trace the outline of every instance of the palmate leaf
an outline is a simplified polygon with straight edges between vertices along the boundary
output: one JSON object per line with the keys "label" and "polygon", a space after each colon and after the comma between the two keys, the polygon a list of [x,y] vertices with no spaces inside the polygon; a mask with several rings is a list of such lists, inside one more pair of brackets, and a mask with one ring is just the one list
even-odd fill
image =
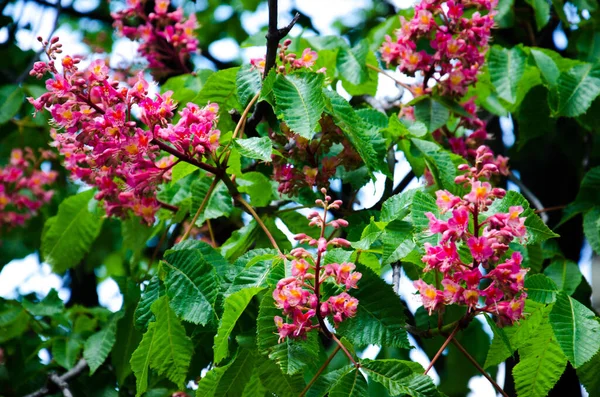
{"label": "palmate leaf", "polygon": [[512,104],[517,100],[517,89],[522,76],[525,71],[526,61],[526,53],[519,47],[515,47],[509,50],[494,44],[489,52],[488,59],[488,66],[490,79],[495,88],[499,97]]}
{"label": "palmate leaf", "polygon": [[552,261],[544,270],[544,274],[556,284],[557,290],[561,290],[570,295],[574,292],[581,282],[583,277],[578,265],[574,262],[563,258],[559,258]]}
{"label": "palmate leaf", "polygon": [[249,349],[241,349],[233,361],[222,367],[218,367],[214,368],[206,374],[199,383],[196,393],[196,397],[218,397],[241,396],[247,383],[252,375],[255,362],[255,356]]}
{"label": "palmate leaf", "polygon": [[228,339],[237,321],[249,303],[256,294],[264,289],[264,287],[255,287],[253,288],[245,288],[227,297],[224,303],[224,310],[218,329],[217,333],[214,338],[214,360],[217,364],[229,355],[228,345]]}
{"label": "palmate leaf", "polygon": [[116,340],[117,323],[123,316],[125,312],[116,312],[111,318],[101,331],[98,332],[89,337],[84,346],[83,356],[86,360],[90,369],[90,375],[94,373],[98,368],[106,359],[111,351]]}
{"label": "palmate leaf", "polygon": [[557,108],[553,113],[554,116],[558,116],[575,117],[585,113],[592,103],[595,98],[600,94],[600,63],[593,64],[587,63],[580,65],[576,65],[566,72],[562,72],[557,82],[558,101]]}
{"label": "palmate leaf", "polygon": [[359,300],[358,308],[356,316],[345,320],[339,327],[339,333],[344,336],[352,343],[361,346],[372,344],[383,345],[391,347],[411,348],[405,327],[404,308],[399,298],[393,291],[391,287],[371,270],[357,263],[357,271],[362,272],[362,277],[358,284],[358,289],[350,291],[350,294]]}
{"label": "palmate leaf", "polygon": [[423,374],[423,368],[417,363],[406,361],[391,359],[385,360],[361,360],[361,368],[366,372],[370,379],[382,384],[389,391],[391,395],[407,395],[415,397],[442,396],[442,394],[437,390],[433,381],[429,376]]}
{"label": "palmate leaf", "polygon": [[56,216],[47,220],[51,223],[51,227],[45,228],[42,238],[41,251],[45,261],[52,265],[54,272],[61,273],[78,264],[90,249],[92,244],[100,232],[103,221],[103,218],[95,200],[93,200],[95,190],[87,190],[64,200],[60,205]]}
{"label": "palmate leaf", "polygon": [[276,308],[272,293],[272,289],[266,292],[260,304],[259,314],[257,320],[257,341],[259,352],[266,354],[278,364],[284,374],[292,375],[298,373],[308,365],[313,365],[318,361],[319,343],[316,332],[308,333],[307,340],[295,340],[287,338],[279,344],[279,337],[277,328],[274,321],[275,316],[283,317],[281,309]]}
{"label": "palmate leaf", "polygon": [[519,397],[530,397],[545,396],[558,380],[564,371],[567,363],[567,360],[553,335],[552,329],[549,323],[546,322],[539,327],[526,344],[519,349],[520,362],[513,368],[513,373],[516,389]]}
{"label": "palmate leaf", "polygon": [[541,274],[535,274],[526,278],[525,283],[524,283],[528,298],[537,302],[545,304],[553,303],[556,299],[556,296],[559,289],[555,282],[551,279]]}
{"label": "palmate leaf", "polygon": [[169,299],[165,296],[156,301],[152,306],[152,311],[157,321],[151,322],[138,347],[133,354],[130,361],[131,367],[136,377],[137,396],[141,395],[147,390],[149,370],[151,368],[161,375],[165,376],[182,389],[193,352],[193,345],[184,328],[169,305]]}
{"label": "palmate leaf", "polygon": [[578,368],[587,362],[597,353],[600,348],[600,323],[592,311],[576,300],[561,292],[558,296],[556,301],[549,316],[552,327],[557,341],[565,355],[574,367]]}
{"label": "palmate leaf", "polygon": [[273,86],[273,90],[276,100],[276,105],[275,109],[277,114],[282,116],[283,120],[291,130],[306,139],[311,139],[318,128],[318,123],[325,106],[322,90],[324,79],[323,74],[309,73],[301,73],[288,76],[278,75]]}
{"label": "palmate leaf", "polygon": [[180,249],[176,246],[175,250],[168,250],[161,264],[161,272],[165,272],[162,276],[166,291],[166,295],[170,298],[173,309],[183,320],[198,324],[206,325],[210,321],[216,318],[215,304],[220,286],[220,282],[215,270],[206,260],[200,251],[193,249]]}

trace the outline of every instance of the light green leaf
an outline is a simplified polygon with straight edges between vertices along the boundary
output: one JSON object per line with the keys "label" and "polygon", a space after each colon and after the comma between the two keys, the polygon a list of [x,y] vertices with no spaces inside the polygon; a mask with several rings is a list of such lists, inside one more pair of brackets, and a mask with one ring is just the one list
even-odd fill
{"label": "light green leaf", "polygon": [[513,369],[513,373],[516,389],[519,397],[532,397],[545,396],[549,392],[565,370],[567,361],[554,337],[550,324],[546,323],[539,327],[528,343],[519,349],[520,362]]}
{"label": "light green leaf", "polygon": [[184,177],[199,169],[197,167],[191,164],[184,162],[180,162],[172,168],[172,172],[171,183],[175,183]]}
{"label": "light green leaf", "polygon": [[97,207],[97,203],[93,198],[95,190],[88,190],[73,196],[69,197],[60,204],[56,217],[49,219],[55,219],[49,228],[43,232],[41,250],[45,261],[52,265],[54,272],[61,273],[78,264],[89,250],[101,229],[103,218],[100,211]]}
{"label": "light green leaf", "polygon": [[169,305],[168,297],[162,297],[152,305],[152,311],[157,320],[150,323],[147,331],[144,335],[140,344],[133,354],[130,361],[132,369],[136,377],[137,392],[136,396],[140,396],[147,390],[149,369],[154,369],[159,374],[165,376],[179,387],[183,387],[193,351],[193,345],[184,328]]}
{"label": "light green leaf", "polygon": [[224,303],[224,312],[219,325],[217,333],[214,338],[214,360],[217,364],[229,355],[228,345],[228,339],[237,321],[249,303],[256,294],[264,289],[264,287],[255,287],[253,288],[245,288],[227,297]]}
{"label": "light green leaf", "polygon": [[585,64],[577,65],[565,72],[562,72],[557,82],[558,100],[557,108],[553,113],[554,116],[558,116],[575,117],[585,113],[592,103],[595,98],[600,94],[600,63],[594,64]]}
{"label": "light green leaf", "polygon": [[242,175],[236,179],[240,192],[247,193],[250,197],[250,203],[255,207],[266,207],[274,198],[271,186],[271,180],[261,173],[253,171],[254,172],[249,172]]}
{"label": "light green leaf", "polygon": [[16,85],[7,85],[0,88],[0,124],[3,124],[11,120],[17,113],[21,107],[24,101],[24,94],[23,89]]}
{"label": "light green leaf", "polygon": [[257,93],[261,91],[262,85],[262,76],[259,70],[248,64],[244,64],[239,70],[236,75],[237,95],[239,102],[242,107],[246,107],[250,101]]}
{"label": "light green leaf", "polygon": [[385,360],[361,360],[361,368],[366,372],[370,379],[382,384],[389,391],[391,395],[408,395],[414,397],[442,396],[442,394],[437,390],[433,381],[429,376],[423,375],[423,371],[421,366],[412,362],[392,359]]}
{"label": "light green leaf", "polygon": [[412,206],[412,218],[416,233],[424,230],[429,227],[429,219],[425,215],[425,213],[430,212],[437,216],[439,215],[439,209],[436,204],[436,200],[431,196],[426,193],[421,191],[417,191],[414,196]]}
{"label": "light green leaf", "polygon": [[[555,87],[557,82],[560,75],[560,71],[554,60],[548,55],[544,52],[536,49],[531,49],[530,52],[536,64],[540,71],[542,79],[548,87],[553,88]],[[540,0],[529,0],[536,2]]]}
{"label": "light green leaf", "polygon": [[116,340],[117,322],[125,314],[122,312],[116,312],[111,318],[101,331],[98,332],[89,337],[84,346],[83,356],[87,362],[90,369],[90,374],[91,376],[106,359],[111,351]]}
{"label": "light green leaf", "polygon": [[199,93],[192,101],[202,107],[210,103],[217,103],[219,106],[219,121],[218,126],[221,131],[228,131],[233,129],[233,122],[229,114],[230,109],[243,110],[237,99],[236,90],[236,78],[239,68],[235,67],[218,71],[210,75]]}
{"label": "light green leaf", "polygon": [[558,290],[563,290],[566,294],[571,295],[576,289],[580,283],[583,276],[576,263],[566,259],[559,258],[552,261],[549,266],[544,269],[544,274],[553,281],[557,286]]}
{"label": "light green leaf", "polygon": [[350,49],[345,45],[341,46],[337,56],[336,66],[343,79],[354,85],[358,85],[363,83],[368,79],[367,56],[369,53],[369,46],[367,40],[361,40],[356,46]]}
{"label": "light green leaf", "polygon": [[484,316],[493,333],[494,337],[493,341],[500,342],[506,347],[506,350],[512,353],[515,349],[512,346],[508,337],[503,328],[498,327],[496,323],[492,319],[488,313],[484,313]]}
{"label": "light green leaf", "polygon": [[232,362],[222,367],[217,367],[208,372],[204,378],[199,382],[196,397],[218,397],[241,396],[248,381],[250,381],[255,363],[255,358],[251,351],[246,349],[242,349]]}
{"label": "light green leaf", "polygon": [[548,304],[552,303],[556,300],[556,296],[559,289],[555,282],[551,279],[541,274],[535,274],[527,277],[524,283],[528,298],[540,303]]}
{"label": "light green leaf", "polygon": [[234,140],[234,144],[237,148],[240,154],[248,158],[260,160],[267,162],[271,162],[272,150],[272,143],[269,137],[251,137],[253,138],[239,139]]}
{"label": "light green leaf", "polygon": [[161,264],[161,272],[165,272],[162,279],[166,289],[166,295],[170,298],[173,309],[183,320],[198,324],[206,325],[210,321],[216,317],[215,304],[219,289],[219,279],[214,268],[206,260],[200,251],[191,249],[180,249],[168,250]]}
{"label": "light green leaf", "polygon": [[138,329],[134,325],[134,307],[127,307],[124,317],[117,322],[116,340],[111,353],[111,362],[114,367],[117,381],[119,385],[123,384],[128,376],[132,373],[130,362],[131,356],[141,341],[142,335]]}
{"label": "light green leaf", "polygon": [[198,94],[211,74],[215,73],[211,70],[205,69],[200,69],[195,72],[194,75],[190,74],[185,74],[169,78],[165,83],[161,85],[161,92],[172,91],[172,98],[183,106],[194,99]]}
{"label": "light green leaf", "polygon": [[147,329],[149,322],[154,319],[151,309],[151,305],[158,299],[166,294],[164,286],[158,277],[154,276],[145,288],[141,298],[135,311],[135,327],[140,330],[144,331]]}
{"label": "light green leaf", "polygon": [[52,354],[53,358],[59,365],[68,370],[73,368],[82,348],[81,342],[75,339],[71,338],[60,337],[60,338],[54,340],[52,344]]}
{"label": "light green leaf", "polygon": [[368,395],[368,388],[367,381],[358,369],[357,369],[343,376],[331,389],[329,393],[329,397],[362,397]]}
{"label": "light green leaf", "polygon": [[409,214],[413,199],[417,191],[415,188],[410,190],[406,190],[387,199],[382,205],[380,221],[385,222],[390,222],[394,220],[402,220]]}
{"label": "light green leaf", "polygon": [[494,44],[489,52],[488,59],[488,66],[490,79],[495,88],[499,97],[512,104],[516,102],[518,85],[525,70],[526,60],[526,53],[519,47],[514,47],[510,50]]}
{"label": "light green leaf", "polygon": [[260,363],[257,368],[261,382],[270,392],[280,397],[296,397],[300,394],[304,387],[305,383],[301,374],[297,374],[290,376],[283,373],[278,365],[271,360],[265,359],[259,361]]}
{"label": "light green leaf", "polygon": [[565,355],[574,367],[578,368],[587,362],[597,353],[600,348],[600,324],[592,311],[576,300],[561,292],[558,296],[557,301],[554,305],[550,314],[550,321],[557,341]]}
{"label": "light green leaf", "polygon": [[309,73],[301,73],[288,76],[278,75],[273,86],[273,90],[276,100],[276,113],[283,118],[283,120],[291,130],[306,139],[312,139],[314,133],[320,129],[318,123],[325,106],[322,90],[324,78],[323,74]]}
{"label": "light green leaf", "polygon": [[593,250],[600,256],[600,207],[595,207],[594,209],[588,212],[584,216],[584,220],[583,224],[584,232],[585,236]]}
{"label": "light green leaf", "polygon": [[420,101],[414,107],[415,116],[416,120],[423,123],[427,128],[428,132],[432,132],[445,125],[449,118],[449,112],[448,108],[432,98],[427,98]]}
{"label": "light green leaf", "polygon": [[371,270],[357,263],[356,270],[362,273],[362,277],[358,284],[358,289],[351,289],[350,294],[359,300],[358,308],[356,316],[346,320],[340,325],[339,330],[340,335],[344,336],[353,344],[363,346],[370,344],[384,345],[391,347],[411,348],[405,327],[404,308],[401,301],[389,285]]}
{"label": "light green leaf", "polygon": [[399,261],[405,257],[415,248],[415,244],[413,240],[413,228],[411,223],[403,221],[394,221],[387,226],[383,234],[383,242],[382,265],[384,265]]}
{"label": "light green leaf", "polygon": [[546,26],[550,18],[550,6],[547,0],[526,0],[526,2],[533,8],[535,17],[536,27],[539,32],[544,26]]}
{"label": "light green leaf", "polygon": [[56,314],[61,313],[64,309],[64,305],[63,301],[59,298],[58,293],[55,289],[51,289],[48,294],[44,299],[37,303],[33,303],[30,301],[25,299],[21,302],[24,309],[25,309],[34,316],[52,316]]}

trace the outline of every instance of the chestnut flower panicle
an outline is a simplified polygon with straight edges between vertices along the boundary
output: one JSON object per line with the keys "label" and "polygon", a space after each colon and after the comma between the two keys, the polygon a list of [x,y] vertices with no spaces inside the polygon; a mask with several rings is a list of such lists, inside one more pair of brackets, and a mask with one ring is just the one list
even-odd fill
{"label": "chestnut flower panicle", "polygon": [[[416,88],[415,95],[423,95],[432,89],[426,85],[428,78],[435,79],[442,95],[463,96],[469,87],[476,81],[479,70],[483,63],[491,35],[490,31],[494,24],[494,8],[497,1],[433,0],[422,0],[415,8],[415,17],[408,21],[401,17],[401,27],[397,30],[395,39],[387,36],[380,50],[382,60],[388,65],[398,65],[401,72],[412,75],[418,72],[424,79],[424,86]],[[433,51],[418,50],[416,45],[421,41],[427,41]]]}
{"label": "chestnut flower panicle", "polygon": [[[318,54],[310,48],[305,48],[299,57],[294,53],[289,52],[289,47],[292,43],[292,39],[286,39],[283,43],[278,44],[279,52],[277,58],[279,65],[275,65],[275,72],[281,74],[286,74],[290,72],[305,69],[311,70],[318,58]],[[256,69],[263,73],[265,68],[266,61],[265,57],[251,59],[250,63],[255,70]],[[324,67],[316,71],[318,73],[325,73],[326,68]]]}
{"label": "chestnut flower panicle", "polygon": [[57,176],[56,171],[44,171],[40,169],[40,162],[51,159],[55,156],[51,151],[41,150],[40,155],[36,156],[31,148],[12,149],[9,164],[0,168],[0,229],[4,226],[10,228],[14,226],[22,226],[29,219],[36,215],[41,206],[49,202],[53,196],[54,192],[51,187]]}
{"label": "chestnut flower panicle", "polygon": [[[343,218],[327,222],[325,218],[328,210],[333,209],[338,209],[342,203],[339,199],[332,202],[325,189],[320,190],[325,196],[325,200],[316,200],[316,204],[324,209],[323,215],[316,211],[308,214],[309,225],[321,228],[321,235],[317,240],[304,234],[295,235],[295,239],[316,248],[316,255],[301,247],[293,249],[290,254],[293,258],[291,263],[292,275],[279,281],[273,293],[276,307],[281,308],[286,319],[276,315],[274,320],[279,332],[280,342],[287,338],[305,338],[307,333],[311,330],[322,326],[322,319],[327,316],[332,316],[336,326],[346,318],[355,316],[358,305],[358,300],[347,293],[350,289],[356,289],[362,274],[354,270],[356,266],[352,263],[333,263],[322,266],[322,259],[329,247],[349,247],[350,243],[346,240],[341,238],[324,238],[325,227],[330,226],[334,228],[346,227],[348,224]],[[320,287],[324,281],[333,283],[345,291],[330,297],[324,302],[320,301]],[[317,324],[313,324],[313,319],[318,320]],[[291,323],[286,322],[291,319]]]}
{"label": "chestnut flower panicle", "polygon": [[132,40],[140,41],[138,52],[146,59],[154,77],[160,80],[165,78],[190,72],[189,63],[190,55],[198,51],[198,41],[194,35],[194,31],[199,27],[195,15],[191,14],[186,20],[181,6],[170,12],[171,0],[158,0],[153,2],[145,0],[127,0],[127,8],[112,14],[114,21],[114,26],[120,34]]}
{"label": "chestnut flower panicle", "polygon": [[[424,306],[430,312],[442,310],[445,305],[455,304],[468,306],[469,311],[486,312],[496,315],[501,325],[511,324],[521,319],[526,295],[524,288],[524,277],[528,270],[521,267],[522,257],[519,252],[513,252],[507,260],[506,256],[511,242],[524,240],[526,234],[525,219],[522,206],[511,206],[508,213],[496,213],[482,220],[480,215],[486,211],[495,200],[504,197],[506,193],[503,189],[493,188],[488,181],[491,176],[502,171],[489,159],[494,158],[487,147],[483,146],[476,150],[475,166],[464,164],[458,168],[465,173],[456,178],[456,184],[462,184],[470,190],[462,197],[457,197],[444,190],[436,192],[436,202],[441,214],[452,214],[447,220],[438,219],[431,211],[425,214],[429,220],[429,231],[433,234],[440,234],[439,243],[434,246],[425,242],[425,254],[421,260],[426,264],[424,271],[429,272],[433,270],[439,271],[443,277],[440,286],[431,285],[422,280],[415,281],[414,285],[418,289]],[[460,245],[467,247],[473,259],[472,263],[464,263],[459,254]],[[486,288],[481,287],[484,280],[489,282]],[[471,220],[473,225],[473,230],[468,229]],[[487,269],[487,275],[482,273],[482,269]]]}
{"label": "chestnut flower panicle", "polygon": [[[56,37],[50,42],[43,43],[47,48],[48,62],[36,62],[30,74],[40,78],[47,72],[53,76],[45,82],[48,92],[36,99],[28,98],[38,112],[47,109],[51,114],[54,128],[50,131],[56,147],[64,157],[65,166],[71,173],[73,177],[98,188],[96,199],[104,201],[107,215],[126,217],[129,211],[143,218],[146,223],[152,224],[160,205],[156,197],[158,186],[170,179],[171,168],[178,162],[173,156],[163,156],[159,144],[167,146],[165,141],[190,158],[211,155],[218,146],[219,132],[216,128],[218,106],[212,103],[202,108],[194,104],[188,104],[180,113],[182,118],[175,124],[171,123],[176,107],[169,91],[152,99],[148,94],[148,84],[142,72],[138,74],[136,82],[130,87],[120,86],[118,81],[111,79],[107,65],[101,60],[94,60],[84,71],[77,68],[81,60],[67,55],[62,58],[62,74],[56,69],[55,62],[62,49]],[[141,123],[132,120],[132,110],[135,106],[140,109]]]}

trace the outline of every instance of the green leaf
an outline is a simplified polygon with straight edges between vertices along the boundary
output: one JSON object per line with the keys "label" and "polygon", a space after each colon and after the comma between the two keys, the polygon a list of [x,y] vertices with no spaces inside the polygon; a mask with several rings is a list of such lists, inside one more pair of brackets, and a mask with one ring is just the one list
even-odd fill
{"label": "green leaf", "polygon": [[114,367],[117,381],[119,385],[123,384],[128,376],[132,373],[130,361],[132,355],[142,339],[142,335],[134,325],[134,316],[135,312],[133,307],[128,307],[125,312],[124,316],[117,322],[116,340],[111,353],[111,361]]}
{"label": "green leaf", "polygon": [[144,335],[140,344],[133,354],[130,363],[136,378],[137,391],[136,396],[140,396],[147,390],[149,369],[154,369],[159,374],[165,376],[179,387],[183,388],[193,351],[193,345],[184,328],[169,305],[168,297],[162,297],[152,305],[152,311],[157,320],[150,323],[147,331]]}
{"label": "green leaf", "polygon": [[280,397],[296,397],[300,394],[304,387],[305,383],[301,374],[298,374],[290,376],[282,373],[280,368],[274,361],[264,359],[266,360],[260,360],[260,364],[257,368],[261,382],[270,392]]}
{"label": "green leaf", "polygon": [[557,341],[565,355],[574,367],[578,368],[587,362],[597,353],[600,348],[600,338],[597,337],[600,333],[600,324],[592,311],[576,300],[561,292],[558,296],[557,300],[550,313],[550,321]]}
{"label": "green leaf", "polygon": [[449,118],[449,112],[448,108],[432,98],[426,98],[417,103],[414,108],[415,116],[416,120],[426,125],[428,132],[432,132],[445,125]]}
{"label": "green leaf", "polygon": [[356,46],[350,49],[349,47],[345,45],[341,46],[337,56],[336,66],[343,79],[354,85],[358,85],[363,83],[368,79],[367,56],[369,53],[369,46],[367,40],[361,40]]}
{"label": "green leaf", "polygon": [[592,168],[588,171],[581,182],[580,188],[576,198],[575,202],[571,204],[564,210],[563,217],[561,220],[561,224],[572,218],[579,213],[587,211],[591,209],[595,206],[600,206],[600,166]]}
{"label": "green leaf", "polygon": [[525,97],[516,114],[519,128],[518,147],[520,151],[529,141],[537,138],[546,137],[553,133],[556,128],[556,120],[550,117],[550,108],[548,102],[548,91],[542,86],[538,86],[533,88]]}
{"label": "green leaf", "polygon": [[278,75],[273,86],[273,90],[276,100],[276,113],[283,118],[283,120],[291,130],[306,139],[312,139],[313,135],[319,128],[319,121],[325,106],[322,90],[324,79],[323,74],[309,73],[300,73],[288,76]]}
{"label": "green leaf", "polygon": [[234,144],[238,150],[241,155],[248,158],[260,160],[267,162],[271,162],[272,150],[272,143],[269,137],[251,137],[253,138],[239,139],[235,139]]}
{"label": "green leaf", "polygon": [[122,311],[114,314],[102,330],[89,337],[84,346],[83,356],[87,362],[90,369],[90,376],[94,373],[106,359],[111,351],[116,340],[117,322],[124,314]]}
{"label": "green leaf", "polygon": [[600,396],[600,378],[598,375],[598,368],[600,368],[600,351],[589,361],[580,367],[576,370],[577,376],[579,380],[583,385],[591,397],[596,397]]}
{"label": "green leaf", "polygon": [[368,395],[368,388],[367,381],[358,369],[357,369],[343,376],[331,389],[328,395],[330,397],[362,397]]}
{"label": "green leaf", "polygon": [[49,219],[55,219],[49,228],[43,231],[41,250],[45,261],[52,265],[54,272],[61,273],[78,264],[89,250],[100,231],[103,221],[101,213],[96,207],[97,203],[93,198],[95,190],[88,190],[73,196],[69,197],[60,204],[56,217]]}
{"label": "green leaf", "polygon": [[218,397],[241,396],[244,391],[244,387],[252,375],[254,366],[255,358],[251,351],[246,349],[242,349],[233,361],[225,366],[221,367],[217,367],[208,372],[199,383],[196,393],[196,397]]}
{"label": "green leaf", "polygon": [[600,64],[591,64],[587,63],[585,64],[577,65],[565,72],[562,72],[557,83],[558,102],[557,107],[553,113],[554,116],[558,116],[575,117],[584,114],[590,106],[595,98],[600,94]]}
{"label": "green leaf", "polygon": [[210,75],[214,73],[212,70],[205,69],[201,69],[192,74],[185,74],[169,78],[161,87],[161,92],[172,91],[172,98],[183,106],[184,106],[195,98],[206,82]]}
{"label": "green leaf", "polygon": [[[336,125],[341,128],[344,134],[358,153],[371,173],[377,171],[388,172],[384,160],[385,154],[378,152],[377,148],[383,141],[378,131],[370,128],[372,127],[358,115],[347,101],[334,91],[323,90],[329,101],[329,111],[332,115]],[[383,148],[385,153],[385,145]]]}
{"label": "green leaf", "polygon": [[153,320],[154,317],[151,310],[151,305],[158,299],[166,294],[164,286],[158,277],[154,276],[146,287],[135,311],[135,326],[140,330],[144,331],[147,329],[149,322]]}
{"label": "green leaf", "polygon": [[519,47],[514,47],[510,50],[494,44],[489,52],[488,59],[488,66],[490,79],[495,88],[499,97],[512,104],[516,102],[517,98],[517,89],[522,76],[525,71],[526,59],[526,53]]}
{"label": "green leaf", "polygon": [[411,223],[403,221],[395,221],[387,226],[383,234],[383,242],[382,265],[384,265],[399,261],[405,257],[415,248],[415,244],[413,240],[413,228]]}
{"label": "green leaf", "polygon": [[507,351],[511,352],[511,353],[515,350],[512,346],[508,337],[504,331],[504,329],[497,326],[497,324],[491,319],[490,314],[484,313],[484,318],[485,316],[486,321],[492,330],[494,337],[493,341],[498,341],[502,343],[506,347]]}
{"label": "green leaf", "polygon": [[269,358],[277,363],[284,374],[292,375],[301,372],[307,365],[312,365],[318,361],[319,345],[316,333],[312,332],[308,334],[306,340],[296,340],[287,338],[279,344],[278,338],[279,338],[277,327],[274,321],[274,316],[282,316],[282,311],[276,307],[272,295],[272,290],[266,292],[260,304],[259,312],[257,320],[257,341],[259,352],[264,354],[268,354]]}
{"label": "green leaf", "polygon": [[[560,75],[560,71],[556,63],[549,55],[542,51],[535,49],[531,49],[530,52],[537,66],[540,71],[542,79],[548,87],[553,88],[556,86],[558,79]],[[540,0],[527,0],[530,1],[536,2]]]}
{"label": "green leaf", "polygon": [[600,207],[595,207],[594,209],[588,212],[584,216],[583,227],[585,236],[593,250],[600,256]]}
{"label": "green leaf", "polygon": [[226,240],[221,247],[221,253],[225,258],[230,259],[238,257],[247,251],[254,242],[255,239],[259,232],[259,227],[255,220],[251,220],[248,224],[232,233],[229,239]]}
{"label": "green leaf", "polygon": [[404,308],[399,297],[393,292],[392,287],[383,280],[371,270],[357,263],[356,270],[362,273],[362,277],[358,284],[358,289],[350,291],[350,294],[359,300],[358,308],[356,316],[346,320],[339,326],[339,333],[344,336],[355,345],[364,346],[370,344],[384,345],[391,347],[411,348],[405,327]]}
{"label": "green leaf", "polygon": [[73,368],[78,357],[82,347],[81,342],[75,339],[69,338],[61,337],[54,340],[52,344],[52,354],[53,358],[59,365],[68,370]]}
{"label": "green leaf", "polygon": [[242,175],[236,179],[240,192],[247,193],[250,197],[250,203],[255,207],[265,207],[272,201],[274,197],[271,186],[271,181],[262,173],[252,171],[254,172],[249,172]]}
{"label": "green leaf", "polygon": [[513,369],[513,373],[516,389],[519,397],[535,397],[547,395],[564,371],[566,367],[567,361],[554,337],[550,324],[546,323],[539,327],[535,335],[533,335],[529,342],[519,349],[520,362]]}
{"label": "green leaf", "polygon": [[551,262],[549,266],[544,269],[544,274],[556,284],[558,289],[563,291],[570,296],[576,289],[582,280],[582,275],[577,264],[567,259],[556,259]]}
{"label": "green leaf", "polygon": [[425,213],[430,212],[437,216],[439,215],[439,209],[436,204],[436,200],[431,196],[421,191],[417,191],[414,196],[412,206],[412,218],[415,229],[415,231],[420,232],[428,228],[429,226],[429,219],[425,215]]}
{"label": "green leaf", "polygon": [[23,103],[24,98],[24,94],[23,89],[16,85],[7,85],[0,88],[0,124],[6,123],[12,119],[17,113],[21,107]]}
{"label": "green leaf", "polygon": [[237,98],[236,91],[236,78],[239,68],[235,67],[218,71],[210,75],[207,80],[202,89],[192,101],[200,106],[205,106],[209,103],[217,103],[219,106],[219,130],[226,131],[233,129],[233,123],[229,114],[230,109],[235,109],[242,110]]}
{"label": "green leaf", "polygon": [[396,220],[403,220],[410,212],[413,199],[418,190],[412,189],[410,190],[406,190],[387,199],[382,205],[380,221],[385,222],[390,222]]}
{"label": "green leaf", "polygon": [[534,12],[535,19],[536,25],[538,32],[545,26],[546,26],[550,18],[550,6],[547,0],[526,0],[526,2],[533,8]]}
{"label": "green leaf", "polygon": [[170,298],[173,309],[183,320],[198,324],[206,325],[211,320],[216,317],[215,304],[219,289],[219,279],[214,268],[206,260],[200,251],[191,249],[179,249],[168,250],[161,264],[161,272],[164,272],[163,279],[166,290],[166,295]]}
{"label": "green leaf", "polygon": [[199,169],[196,166],[185,162],[180,162],[172,168],[172,172],[171,183],[175,183],[184,177]]}
{"label": "green leaf", "polygon": [[227,297],[224,303],[224,312],[219,325],[218,331],[214,338],[214,360],[217,364],[229,355],[228,343],[228,339],[237,321],[249,303],[256,294],[264,289],[264,287],[255,287],[253,288],[245,288]]}
{"label": "green leaf", "polygon": [[56,314],[61,313],[64,309],[64,305],[63,301],[59,298],[58,293],[55,289],[51,289],[48,294],[44,299],[37,303],[33,303],[30,301],[25,299],[21,302],[24,309],[25,309],[34,316],[52,316]]}
{"label": "green leaf", "polygon": [[437,390],[433,381],[429,376],[423,374],[422,366],[413,362],[391,359],[385,360],[361,360],[361,368],[368,374],[369,378],[381,384],[387,388],[391,395],[407,395],[417,397],[442,396],[442,394]]}
{"label": "green leaf", "polygon": [[555,282],[551,279],[541,274],[535,274],[526,278],[525,283],[524,283],[528,298],[540,303],[548,304],[552,303],[556,300],[556,296],[559,289]]}
{"label": "green leaf", "polygon": [[237,95],[239,102],[242,107],[246,107],[250,101],[257,93],[261,91],[262,85],[262,76],[259,70],[248,64],[244,64],[239,70],[236,75]]}
{"label": "green leaf", "polygon": [[280,261],[277,251],[273,250],[256,249],[248,252],[238,259],[235,264],[242,263],[245,268],[241,270],[234,280],[226,294],[227,296],[244,289],[258,288],[262,288],[267,286],[269,275]]}

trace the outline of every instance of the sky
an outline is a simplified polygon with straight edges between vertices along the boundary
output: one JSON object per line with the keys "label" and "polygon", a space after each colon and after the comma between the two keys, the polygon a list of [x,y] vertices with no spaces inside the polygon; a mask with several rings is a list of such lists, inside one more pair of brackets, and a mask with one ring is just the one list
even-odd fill
{"label": "sky", "polygon": [[[32,254],[21,260],[15,260],[4,267],[0,273],[0,296],[9,299],[15,298],[20,294],[36,293],[41,299],[52,289],[58,290],[60,298],[66,301],[69,297],[69,290],[63,287],[63,278],[51,272],[49,264],[38,262],[36,254]],[[279,0],[279,15],[280,25],[286,24],[292,17],[290,11],[294,6],[312,18],[313,25],[324,35],[339,34],[332,23],[341,18],[349,26],[359,22],[357,10],[364,8],[376,0]],[[48,8],[42,13],[42,8],[32,2],[20,1],[14,6],[8,6],[4,13],[24,16],[24,20],[31,24],[33,31],[20,30],[17,35],[18,44],[24,49],[39,50],[39,43],[34,39],[39,35],[46,38],[51,34],[56,11]],[[240,48],[233,39],[223,39],[209,45],[209,52],[222,61],[229,61],[241,56],[246,63],[252,58],[264,55],[264,47]],[[117,284],[111,279],[107,279],[98,284],[99,303],[113,311],[118,311],[123,303]],[[384,177],[378,174],[375,183],[371,182],[360,191],[355,209],[368,208],[378,201],[383,193]],[[249,34],[257,33],[268,21],[268,10],[265,2],[254,12],[247,12],[242,15],[241,21],[244,28]],[[66,26],[60,26],[55,34],[61,37],[61,43],[73,53],[86,53],[87,47],[81,43],[81,34]],[[137,44],[126,39],[118,39],[115,44],[111,63],[129,59],[136,53]],[[471,397],[485,397],[495,395],[493,387],[483,376],[473,377],[469,385],[472,390]],[[414,312],[420,303],[414,295],[415,289],[407,276],[402,274],[400,291],[410,310]],[[378,99],[397,97],[399,92],[397,87],[386,77],[379,75]],[[402,152],[398,152],[396,156],[395,186],[411,169]],[[503,142],[509,147],[514,143],[513,125],[510,117],[502,117]],[[581,269],[587,279],[591,282],[591,250],[587,244],[582,251]],[[421,349],[412,349],[410,354],[412,359],[427,367],[429,361]],[[567,38],[560,26],[553,35],[557,47],[564,48],[567,44]],[[77,10],[84,12],[95,7],[98,0],[85,0],[74,3]],[[225,21],[232,13],[231,7],[225,4],[217,8],[215,17]],[[363,358],[375,358],[381,348],[370,345],[362,354]],[[400,9],[410,7],[415,0],[393,0],[393,4]],[[503,364],[498,371],[497,381],[502,385],[504,377]],[[408,82],[409,78],[397,72],[390,72],[395,78]],[[300,34],[302,29],[297,26],[290,32],[291,37]],[[6,41],[6,31],[0,28],[0,42]],[[409,188],[421,186],[416,178],[410,183]],[[438,383],[439,377],[433,369],[429,374]],[[384,275],[384,279],[391,284],[391,271]],[[198,67],[212,67],[207,63],[199,62]],[[491,331],[486,323],[482,322],[490,336]],[[72,0],[63,0],[63,5],[71,4]],[[341,87],[336,87],[342,95],[346,94]],[[52,4],[57,0],[49,0]],[[511,188],[517,190],[514,184]]]}

